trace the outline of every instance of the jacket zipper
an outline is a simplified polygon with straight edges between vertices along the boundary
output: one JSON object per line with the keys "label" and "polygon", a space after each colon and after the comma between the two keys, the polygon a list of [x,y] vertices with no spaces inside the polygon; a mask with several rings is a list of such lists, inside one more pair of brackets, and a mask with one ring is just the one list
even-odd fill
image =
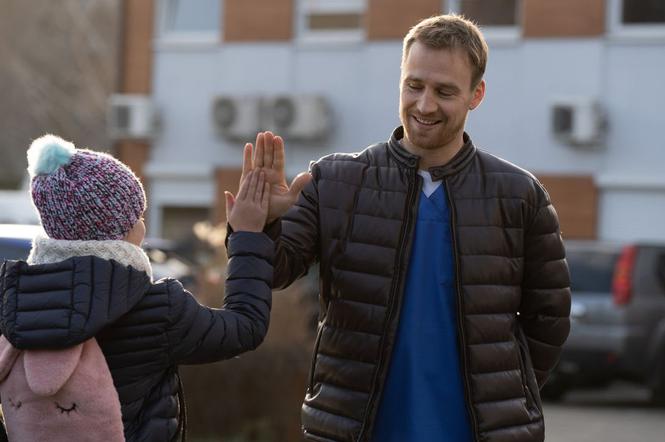
{"label": "jacket zipper", "polygon": [[[389,304],[386,323],[384,327],[380,348],[383,348],[383,343],[387,336],[390,325],[392,324],[395,311],[399,311],[401,307],[401,300],[397,303],[398,293],[403,290],[404,282],[402,275],[402,271],[403,263],[408,261],[411,249],[405,251],[408,240],[408,232],[412,230],[413,218],[413,214],[417,200],[419,190],[417,185],[417,169],[413,168],[408,171],[413,174],[407,196],[404,226],[402,230],[399,246],[396,250],[398,254],[394,272],[398,274],[393,280],[393,284],[389,300]],[[389,361],[392,351],[385,350],[381,353],[376,372],[373,379],[373,384],[366,408],[366,412],[372,412],[371,421],[369,415],[365,418],[357,439],[357,441],[362,441],[368,437],[368,430],[372,428],[376,412],[374,405],[377,395],[379,379],[383,377],[387,366],[386,361]],[[404,253],[400,252],[404,249]]]}
{"label": "jacket zipper", "polygon": [[458,252],[456,229],[456,210],[450,192],[448,183],[448,179],[444,179],[446,193],[451,215],[451,230],[455,268],[455,283],[457,298],[457,318],[458,338],[461,354],[462,375],[464,380],[466,405],[471,421],[472,429],[475,441],[479,441],[477,421],[477,417],[471,404],[470,385],[468,371],[466,340],[464,330],[462,323],[463,313],[463,299],[460,280],[460,268]]}

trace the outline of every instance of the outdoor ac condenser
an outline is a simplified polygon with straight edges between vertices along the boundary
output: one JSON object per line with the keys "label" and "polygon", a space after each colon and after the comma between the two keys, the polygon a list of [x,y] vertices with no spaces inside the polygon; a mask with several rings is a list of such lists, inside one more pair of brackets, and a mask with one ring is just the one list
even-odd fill
{"label": "outdoor ac condenser", "polygon": [[562,142],[571,146],[592,148],[601,147],[604,143],[607,130],[607,120],[604,111],[598,102],[590,97],[566,97],[553,100],[551,108],[551,122],[553,134]]}
{"label": "outdoor ac condenser", "polygon": [[212,111],[213,123],[217,132],[224,137],[232,141],[252,141],[261,129],[261,111],[260,107],[261,103],[261,98],[257,96],[219,96],[214,99],[212,107]]}
{"label": "outdoor ac condenser", "polygon": [[266,130],[270,130],[288,140],[294,141],[313,142],[325,140],[332,129],[332,111],[325,97],[317,95],[281,95],[264,99],[262,107],[263,125]]}
{"label": "outdoor ac condenser", "polygon": [[109,97],[107,111],[107,128],[109,136],[112,140],[131,139],[150,139],[155,135],[158,127],[158,115],[152,99],[146,95],[122,94],[114,94]]}

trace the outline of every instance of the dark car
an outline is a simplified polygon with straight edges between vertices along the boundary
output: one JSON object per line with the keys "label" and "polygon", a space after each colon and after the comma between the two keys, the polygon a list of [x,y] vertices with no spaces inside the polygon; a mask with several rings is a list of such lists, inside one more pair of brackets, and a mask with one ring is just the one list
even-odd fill
{"label": "dark car", "polygon": [[[195,277],[191,264],[174,252],[172,244],[167,240],[155,238],[147,238],[143,247],[151,263],[155,281],[164,277],[170,277],[180,280],[184,287],[194,292]],[[9,224],[0,224],[0,263],[5,260],[26,260],[30,252],[32,239],[43,230],[38,225]]]}
{"label": "dark car", "polygon": [[571,311],[571,333],[564,347],[559,364],[543,391],[545,397],[558,398],[569,389],[577,387],[601,387],[619,379],[638,382],[649,387],[654,402],[665,404],[665,245],[644,243],[613,245],[594,242],[567,242],[567,256],[571,277],[572,302]]}
{"label": "dark car", "polygon": [[5,260],[23,260],[27,259],[30,251],[32,238],[39,233],[44,231],[38,226],[34,225],[12,224],[0,224],[0,263]]}

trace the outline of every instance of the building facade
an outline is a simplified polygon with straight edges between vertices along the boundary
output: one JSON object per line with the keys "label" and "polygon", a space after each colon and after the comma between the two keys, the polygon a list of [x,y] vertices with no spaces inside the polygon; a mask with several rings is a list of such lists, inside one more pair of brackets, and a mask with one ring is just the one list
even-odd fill
{"label": "building facade", "polygon": [[[557,206],[565,238],[596,238],[606,240],[665,239],[659,220],[665,219],[665,142],[660,132],[665,125],[665,82],[665,3],[661,0],[318,0],[142,0],[128,2],[126,20],[135,24],[126,28],[126,50],[149,55],[149,64],[125,57],[126,84],[121,91],[149,94],[160,116],[160,127],[148,144],[124,141],[119,154],[141,171],[150,195],[149,229],[151,235],[177,236],[178,229],[210,214],[216,220],[223,220],[223,189],[236,189],[244,141],[252,141],[251,129],[270,129],[263,117],[247,117],[241,109],[263,109],[277,97],[295,97],[296,115],[300,105],[297,97],[314,97],[325,101],[327,113],[305,103],[303,110],[307,129],[313,114],[325,116],[325,134],[295,136],[287,142],[287,173],[291,176],[307,168],[309,161],[334,151],[352,152],[386,139],[399,123],[398,112],[401,38],[421,18],[447,11],[461,12],[479,22],[490,45],[485,101],[469,115],[468,130],[476,145],[534,172],[546,186]],[[237,108],[219,108],[220,99],[229,99]],[[292,123],[294,116],[287,112],[285,119]]]}

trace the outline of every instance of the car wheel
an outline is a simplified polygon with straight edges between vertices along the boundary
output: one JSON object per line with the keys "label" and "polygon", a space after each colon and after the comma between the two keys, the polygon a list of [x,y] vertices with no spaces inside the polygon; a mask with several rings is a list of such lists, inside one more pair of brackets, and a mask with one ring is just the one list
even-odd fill
{"label": "car wheel", "polygon": [[661,356],[656,366],[651,384],[651,403],[657,406],[665,407],[665,351],[661,352]]}

